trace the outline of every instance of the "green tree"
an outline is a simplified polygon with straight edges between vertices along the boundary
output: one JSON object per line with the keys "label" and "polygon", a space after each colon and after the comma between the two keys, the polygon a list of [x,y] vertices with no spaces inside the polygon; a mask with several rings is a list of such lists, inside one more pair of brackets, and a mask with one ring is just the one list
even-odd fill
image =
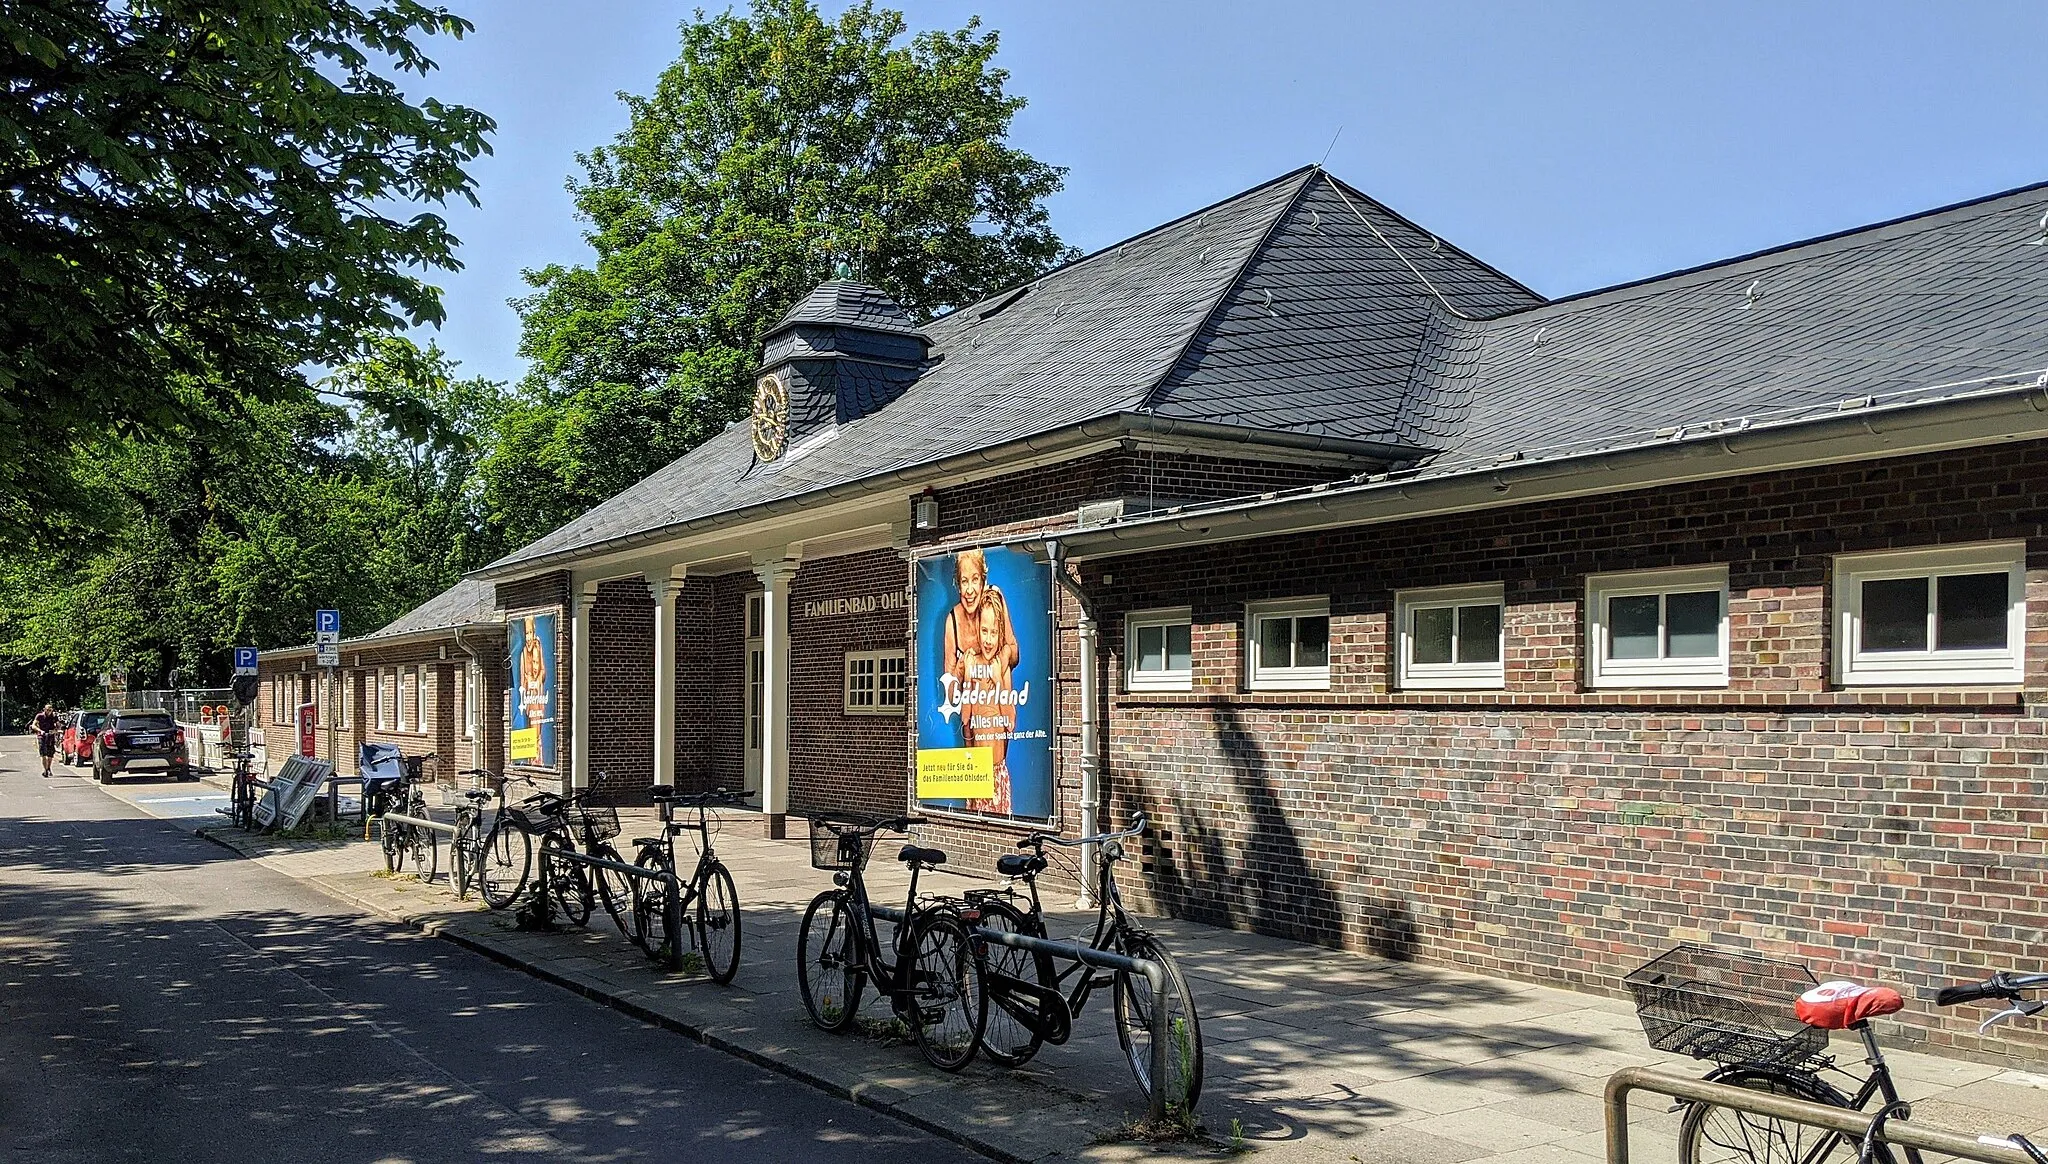
{"label": "green tree", "polygon": [[[467,21],[410,0],[13,0],[0,7],[0,536],[91,518],[90,500],[51,450],[108,433],[136,435],[178,428],[208,440],[233,428],[249,405],[310,400],[305,365],[335,366],[364,354],[364,338],[442,318],[439,294],[421,273],[458,266],[445,221],[430,212],[401,217],[398,207],[475,198],[464,165],[486,150],[491,120],[468,108],[406,97],[393,77],[434,69],[415,40],[469,31]],[[367,392],[358,400],[412,432],[427,432],[433,409],[414,399]]]}
{"label": "green tree", "polygon": [[973,20],[959,30],[908,35],[903,15],[862,2],[828,23],[809,0],[757,0],[748,14],[703,15],[683,26],[681,52],[647,97],[622,94],[631,123],[613,142],[578,158],[586,173],[568,185],[597,256],[591,266],[551,266],[525,274],[535,293],[517,302],[530,373],[484,476],[507,545],[522,544],[681,455],[744,413],[763,331],[840,261],[923,317],[1034,276],[1070,254],[1050,227],[1043,201],[1061,187],[1064,172],[1006,144],[1011,122],[1025,101],[1006,92],[1007,72],[993,65],[999,38]]}

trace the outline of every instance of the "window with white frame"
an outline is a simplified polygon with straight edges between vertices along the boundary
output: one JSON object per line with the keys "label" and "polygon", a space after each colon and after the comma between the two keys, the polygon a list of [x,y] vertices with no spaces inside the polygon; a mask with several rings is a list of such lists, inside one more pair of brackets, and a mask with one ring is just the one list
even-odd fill
{"label": "window with white frame", "polygon": [[464,668],[462,733],[464,738],[472,738],[476,735],[477,721],[477,668],[472,664]]}
{"label": "window with white frame", "polygon": [[1705,567],[1590,576],[1587,585],[1589,679],[1595,687],[1717,687],[1728,683],[1727,567]]}
{"label": "window with white frame", "polygon": [[1504,686],[1504,601],[1502,585],[1496,583],[1403,591],[1396,593],[1397,653],[1397,686],[1409,690],[1499,688]]}
{"label": "window with white frame", "polygon": [[1837,610],[1836,679],[1844,685],[2019,684],[2024,682],[2025,608],[2025,542],[2001,542],[1919,550],[1839,556],[1835,562],[1835,599]]}
{"label": "window with white frame", "polygon": [[284,681],[281,677],[272,679],[270,683],[271,707],[271,719],[274,724],[281,724],[285,722],[283,707],[284,701],[283,697]]}
{"label": "window with white frame", "polygon": [[902,650],[850,653],[845,656],[844,710],[850,714],[902,715],[906,705],[906,652]]}
{"label": "window with white frame", "polygon": [[1182,608],[1133,612],[1126,619],[1125,655],[1125,689],[1133,691],[1189,691],[1192,686],[1191,610]]}
{"label": "window with white frame", "polygon": [[334,683],[332,698],[335,704],[337,727],[341,729],[349,728],[350,698],[353,688],[353,676],[347,673],[339,673]]}
{"label": "window with white frame", "polygon": [[380,730],[391,730],[391,716],[394,705],[392,694],[395,682],[393,672],[386,669],[378,672],[376,678],[376,727]]}
{"label": "window with white frame", "polygon": [[413,726],[415,731],[425,733],[429,731],[427,714],[428,700],[428,682],[431,671],[430,667],[415,667],[414,688]]}
{"label": "window with white frame", "polygon": [[1248,654],[1248,686],[1254,690],[1303,690],[1328,689],[1330,678],[1330,617],[1327,597],[1253,603],[1247,606]]}

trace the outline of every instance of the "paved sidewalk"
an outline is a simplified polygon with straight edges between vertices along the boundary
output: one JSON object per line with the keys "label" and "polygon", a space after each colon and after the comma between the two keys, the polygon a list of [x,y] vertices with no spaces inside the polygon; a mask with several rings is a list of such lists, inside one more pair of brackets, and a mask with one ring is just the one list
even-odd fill
{"label": "paved sidewalk", "polygon": [[[1003,1159],[1121,1161],[1161,1154],[1227,1155],[1238,1138],[1262,1160],[1370,1164],[1590,1164],[1604,1155],[1600,1093],[1607,1076],[1624,1065],[1661,1063],[1697,1075],[1699,1065],[1651,1052],[1626,1002],[1366,957],[1181,922],[1156,923],[1192,980],[1207,1052],[1200,1116],[1207,1142],[1163,1147],[1118,1138],[1145,1107],[1116,1042],[1105,997],[1079,1017],[1071,1044],[1046,1048],[1028,1068],[1011,1072],[977,1061],[957,1076],[930,1070],[913,1047],[865,1036],[827,1036],[810,1026],[795,985],[794,944],[802,909],[831,876],[810,869],[806,844],[758,839],[749,819],[717,837],[746,907],[742,967],[732,988],[661,972],[624,941],[599,910],[586,931],[518,933],[510,917],[455,900],[445,884],[384,876],[378,846],[364,842],[281,842],[209,826],[202,833],[367,910],[407,921],[673,1029],[850,1097]],[[1889,1056],[1918,1120],[1965,1130],[2048,1131],[2048,1077],[1900,1051]],[[1645,1095],[1634,1110],[1633,1153],[1642,1162],[1675,1160],[1676,1116]],[[878,901],[902,889],[901,873],[878,844],[873,884]],[[1055,934],[1080,931],[1084,914],[1054,924]],[[653,832],[651,822],[627,821],[626,838]]]}

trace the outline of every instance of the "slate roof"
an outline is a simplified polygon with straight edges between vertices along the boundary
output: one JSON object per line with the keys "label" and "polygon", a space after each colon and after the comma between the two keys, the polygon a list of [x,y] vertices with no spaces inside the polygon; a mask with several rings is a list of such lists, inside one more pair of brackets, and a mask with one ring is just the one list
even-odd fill
{"label": "slate roof", "polygon": [[770,335],[796,325],[842,325],[920,337],[925,336],[909,315],[895,300],[879,289],[859,282],[835,279],[820,285],[790,309],[769,331]]}
{"label": "slate roof", "polygon": [[[930,322],[932,361],[914,384],[885,408],[796,442],[778,461],[757,466],[745,425],[733,427],[615,497],[485,569],[492,577],[703,518],[889,473],[1124,412],[1405,446],[1398,385],[1427,324],[1426,290],[1362,220],[1418,253],[1418,264],[1461,309],[1480,312],[1542,302],[1534,292],[1422,230],[1366,196],[1306,167]],[[785,319],[809,311],[815,293]],[[1261,360],[1265,348],[1285,357]]]}
{"label": "slate roof", "polygon": [[495,612],[494,585],[479,578],[464,578],[434,597],[370,635],[347,641],[355,643],[483,624],[494,624],[502,621]]}

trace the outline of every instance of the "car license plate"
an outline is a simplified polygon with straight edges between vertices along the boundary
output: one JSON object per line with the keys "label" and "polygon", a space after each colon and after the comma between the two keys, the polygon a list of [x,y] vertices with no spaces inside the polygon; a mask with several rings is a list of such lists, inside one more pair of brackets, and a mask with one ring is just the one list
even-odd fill
{"label": "car license plate", "polygon": [[129,737],[132,746],[155,746],[160,744],[162,737],[157,735],[137,735]]}

